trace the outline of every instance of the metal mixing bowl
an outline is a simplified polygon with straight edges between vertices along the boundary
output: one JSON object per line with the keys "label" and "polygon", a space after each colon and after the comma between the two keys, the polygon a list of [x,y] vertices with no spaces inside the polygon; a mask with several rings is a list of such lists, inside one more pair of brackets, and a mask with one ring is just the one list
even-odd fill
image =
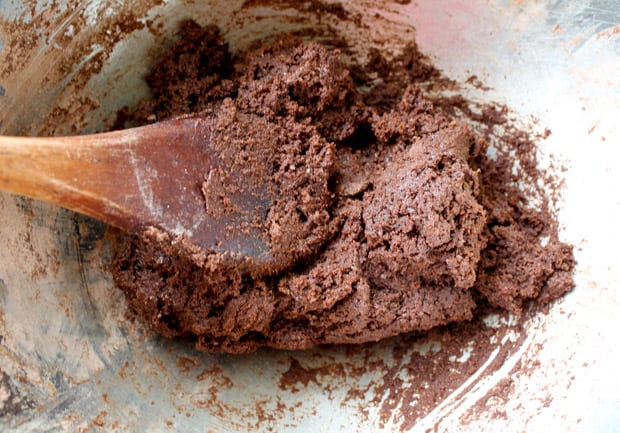
{"label": "metal mixing bowl", "polygon": [[[530,431],[611,432],[620,429],[620,346],[616,337],[618,272],[614,251],[620,240],[616,220],[620,212],[618,159],[620,98],[620,4],[615,0],[525,0],[343,1],[345,12],[360,19],[340,20],[341,12],[317,14],[314,2],[252,1],[59,0],[55,1],[0,0],[0,134],[62,134],[99,131],[121,106],[134,104],[149,92],[140,78],[174,33],[181,18],[219,25],[233,49],[242,49],[260,38],[283,31],[298,31],[328,43],[341,36],[353,47],[351,55],[363,58],[371,45],[396,51],[412,38],[448,76],[462,82],[474,74],[489,88],[465,87],[470,99],[508,104],[517,120],[535,129],[549,128],[553,134],[541,143],[541,162],[548,165],[552,153],[565,184],[559,210],[562,238],[576,246],[576,289],[548,311],[491,332],[489,357],[462,374],[460,385],[435,401],[416,400],[436,377],[421,377],[416,365],[440,358],[439,334],[399,338],[358,348],[337,347],[298,353],[264,350],[249,356],[206,355],[195,352],[189,343],[161,339],[128,317],[126,304],[106,269],[110,253],[104,225],[50,205],[0,193],[0,430],[22,432],[129,431],[410,431],[513,432]],[[456,372],[476,347],[464,340],[461,355],[446,359]],[[515,320],[507,316],[488,317],[489,329],[496,329],[492,319]]]}

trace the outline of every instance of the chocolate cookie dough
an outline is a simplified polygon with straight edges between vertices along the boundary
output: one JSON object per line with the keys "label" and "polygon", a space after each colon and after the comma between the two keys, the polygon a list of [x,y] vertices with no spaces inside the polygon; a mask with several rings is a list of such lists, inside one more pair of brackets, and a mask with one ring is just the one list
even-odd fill
{"label": "chocolate cookie dough", "polygon": [[[291,259],[272,269],[250,272],[215,259],[213,253],[190,254],[166,237],[124,235],[114,256],[113,273],[117,285],[124,291],[133,310],[164,336],[195,338],[197,348],[204,351],[246,353],[263,346],[299,350],[322,344],[367,342],[472,318],[478,304],[487,303],[519,312],[525,300],[542,297],[549,302],[572,288],[572,249],[549,234],[543,214],[529,208],[519,199],[506,198],[499,179],[485,155],[486,143],[463,123],[443,113],[424,95],[411,74],[412,61],[395,62],[383,81],[364,94],[358,90],[360,74],[353,74],[341,61],[339,52],[286,35],[260,48],[233,56],[215,27],[202,28],[190,21],[183,23],[179,39],[145,77],[155,95],[130,114],[123,112],[118,126],[142,124],[186,113],[208,111],[238,132],[245,131],[253,145],[277,145],[278,163],[272,165],[270,174],[284,179],[286,194],[298,195],[303,206],[283,212],[278,202],[268,211],[285,218],[272,218],[268,228],[271,239],[277,239],[283,223],[295,236],[276,245],[288,245]],[[390,83],[389,76],[411,77],[399,87]]]}

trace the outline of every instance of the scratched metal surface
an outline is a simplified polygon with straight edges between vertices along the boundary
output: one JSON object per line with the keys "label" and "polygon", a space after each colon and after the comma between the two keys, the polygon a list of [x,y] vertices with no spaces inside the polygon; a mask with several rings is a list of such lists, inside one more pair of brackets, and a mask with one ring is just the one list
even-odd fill
{"label": "scratched metal surface", "polygon": [[[125,304],[105,268],[110,256],[104,225],[53,206],[0,193],[0,430],[21,432],[130,431],[399,431],[405,426],[413,431],[527,431],[612,432],[620,425],[619,348],[616,332],[619,282],[615,250],[620,238],[616,222],[620,209],[618,158],[620,98],[620,4],[615,0],[551,1],[422,0],[405,4],[369,0],[344,2],[350,10],[361,13],[369,27],[327,21],[288,8],[273,10],[259,2],[241,11],[241,1],[167,2],[149,8],[142,16],[158,25],[161,38],[172,33],[179,18],[188,17],[219,24],[235,48],[272,32],[324,26],[350,40],[361,57],[372,43],[398,47],[415,33],[420,46],[448,76],[462,81],[475,73],[491,90],[469,89],[471,98],[506,103],[518,117],[554,131],[541,149],[543,159],[552,152],[567,166],[560,216],[563,238],[575,244],[577,260],[576,289],[546,314],[527,322],[517,348],[497,367],[491,358],[467,379],[468,392],[451,394],[412,427],[399,414],[406,412],[403,401],[379,386],[390,367],[398,367],[393,341],[368,347],[353,354],[342,348],[295,354],[271,351],[241,357],[199,355],[187,344],[160,339],[127,318]],[[0,54],[5,64],[0,66],[0,132],[5,134],[70,133],[72,124],[82,131],[98,130],[118,107],[134,102],[147,92],[139,77],[155,54],[151,47],[157,40],[145,28],[135,30],[111,45],[86,44],[80,36],[95,31],[120,8],[118,2],[0,0]],[[511,399],[499,403],[507,417],[463,416],[486,391],[508,376],[512,379]],[[280,387],[281,375],[289,369],[292,357],[303,366],[330,367],[334,374],[322,375],[299,390]],[[71,74],[89,64],[101,50],[114,49],[112,56],[83,84]],[[381,420],[380,402],[395,397],[394,416]],[[71,66],[64,80],[50,73],[60,58]],[[381,361],[384,369],[368,369],[359,377],[352,374],[369,361]],[[433,342],[419,342],[408,353],[428,351]],[[349,390],[376,390],[351,400]],[[65,60],[64,53],[80,49],[80,56]],[[401,375],[403,389],[415,379]],[[81,104],[89,110],[70,112]],[[513,344],[506,337],[496,345]]]}

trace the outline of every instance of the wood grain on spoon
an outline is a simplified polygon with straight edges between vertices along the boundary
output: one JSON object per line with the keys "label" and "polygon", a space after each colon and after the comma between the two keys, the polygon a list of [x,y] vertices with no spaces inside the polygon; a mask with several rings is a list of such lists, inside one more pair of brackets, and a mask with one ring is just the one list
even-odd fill
{"label": "wood grain on spoon", "polygon": [[[250,258],[260,263],[271,260],[268,238],[256,223],[257,219],[264,219],[274,197],[268,187],[248,177],[244,170],[229,172],[210,142],[212,119],[203,116],[171,120],[137,128],[99,134],[69,137],[34,138],[26,137],[0,137],[0,190],[43,200],[90,216],[127,231],[139,233],[151,227],[159,228],[174,235],[185,237],[201,248]],[[210,195],[224,195],[234,212],[207,211],[204,199]],[[217,188],[223,188],[222,181],[237,186],[218,192]],[[218,181],[212,180],[214,172]]]}

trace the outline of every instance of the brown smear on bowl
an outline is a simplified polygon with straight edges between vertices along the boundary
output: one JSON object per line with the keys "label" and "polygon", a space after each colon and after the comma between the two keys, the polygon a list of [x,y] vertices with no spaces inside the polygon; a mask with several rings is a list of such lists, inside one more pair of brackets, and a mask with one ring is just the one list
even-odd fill
{"label": "brown smear on bowl", "polygon": [[[558,240],[556,223],[548,209],[546,196],[536,182],[541,176],[536,167],[534,142],[523,132],[508,129],[500,139],[514,152],[492,149],[489,141],[456,118],[456,110],[487,126],[487,132],[506,122],[504,109],[490,106],[477,113],[460,98],[429,99],[419,85],[430,80],[439,85],[452,84],[424,60],[414,45],[406,47],[401,55],[389,61],[375,50],[366,65],[356,65],[354,76],[340,60],[340,52],[287,35],[261,47],[232,56],[217,29],[185,21],[178,39],[146,76],[155,98],[143,101],[135,112],[120,112],[121,123],[146,123],[192,112],[213,112],[224,130],[222,137],[252,141],[276,134],[279,138],[249,145],[277,146],[280,152],[271,174],[288,180],[287,195],[299,196],[296,213],[284,212],[286,219],[274,219],[266,229],[272,238],[272,250],[285,255],[292,243],[278,240],[283,226],[294,227],[303,254],[287,267],[253,273],[220,262],[215,254],[190,255],[167,237],[125,236],[114,258],[114,278],[135,311],[155,329],[167,337],[192,337],[200,351],[243,353],[265,346],[286,349],[306,349],[324,344],[364,343],[472,319],[479,307],[487,304],[520,314],[526,301],[550,302],[572,288],[573,249]],[[288,202],[276,203],[268,212],[279,215]],[[309,232],[314,242],[306,243]]]}
{"label": "brown smear on bowl", "polygon": [[[85,2],[77,2],[69,7],[54,3],[43,5],[31,0],[25,0],[18,15],[10,20],[0,19],[0,38],[3,46],[0,52],[0,84],[8,90],[6,98],[10,100],[30,100],[33,96],[31,83],[37,83],[37,104],[26,109],[15,103],[12,110],[0,110],[0,128],[5,131],[9,129],[11,135],[60,135],[75,134],[87,127],[93,111],[99,108],[99,98],[82,92],[92,77],[97,75],[108,62],[116,46],[131,33],[147,28],[156,36],[156,29],[152,28],[152,21],[146,18],[150,10],[161,5],[162,0],[143,0],[120,4],[110,0],[99,1],[96,5]],[[93,14],[97,16],[97,24],[93,26]],[[26,77],[20,72],[25,69],[30,72]],[[62,83],[62,89],[57,88]]]}

